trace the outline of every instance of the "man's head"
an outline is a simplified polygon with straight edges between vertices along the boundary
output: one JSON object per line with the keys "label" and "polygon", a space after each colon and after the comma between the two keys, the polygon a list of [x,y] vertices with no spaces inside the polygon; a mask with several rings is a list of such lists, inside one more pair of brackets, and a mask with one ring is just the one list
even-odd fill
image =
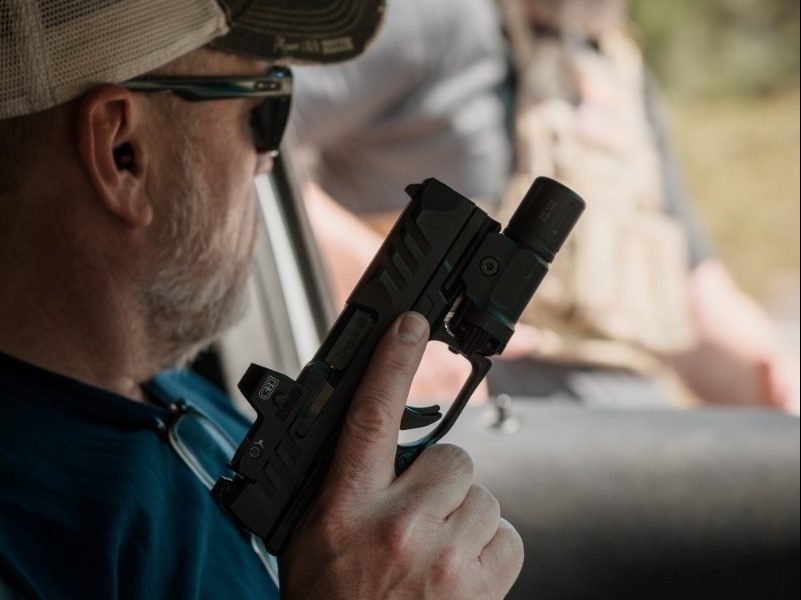
{"label": "man's head", "polygon": [[[134,93],[133,101],[142,104],[146,122],[155,125],[149,130],[143,126],[115,146],[115,161],[126,160],[124,167],[135,179],[142,163],[150,165],[148,179],[140,178],[139,192],[145,198],[136,203],[153,211],[148,242],[143,251],[150,259],[135,292],[144,313],[144,325],[163,366],[177,364],[189,357],[234,321],[239,316],[256,228],[253,177],[270,169],[271,159],[267,152],[258,152],[253,142],[251,109],[263,100],[246,98],[212,102],[189,102],[171,94],[162,92],[153,94]],[[202,73],[208,77],[262,75],[267,71],[267,63],[207,49],[197,49],[154,75],[169,73],[173,80]]]}
{"label": "man's head", "polygon": [[[271,166],[265,145],[253,142],[270,134],[253,137],[254,106],[286,100],[284,81],[267,74],[276,59],[329,61],[348,58],[362,49],[380,20],[383,0],[329,0],[303,3],[302,9],[284,0],[218,3],[212,0],[146,0],[134,2],[70,0],[0,2],[0,141],[0,210],[5,213],[0,229],[0,249],[13,256],[20,248],[31,247],[29,279],[65,278],[59,292],[73,299],[82,289],[87,303],[97,302],[98,312],[113,304],[115,311],[134,316],[129,336],[148,351],[157,369],[178,362],[226,325],[245,283],[255,229],[252,177]],[[252,87],[277,85],[281,94],[264,97],[228,90],[219,101],[192,101],[178,88],[190,78],[207,93],[219,84],[222,76]],[[170,76],[170,84],[153,93],[127,81]],[[44,245],[43,231],[55,231]]]}

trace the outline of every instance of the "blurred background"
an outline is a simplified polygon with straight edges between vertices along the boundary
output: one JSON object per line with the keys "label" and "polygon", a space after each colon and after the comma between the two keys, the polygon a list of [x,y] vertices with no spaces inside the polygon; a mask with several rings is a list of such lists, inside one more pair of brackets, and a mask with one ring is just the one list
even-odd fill
{"label": "blurred background", "polygon": [[647,59],[665,92],[671,133],[698,216],[706,227],[717,250],[743,288],[761,301],[776,319],[783,342],[798,353],[799,345],[799,5],[798,0],[673,0],[666,2],[650,0],[631,0],[631,15],[645,49]]}

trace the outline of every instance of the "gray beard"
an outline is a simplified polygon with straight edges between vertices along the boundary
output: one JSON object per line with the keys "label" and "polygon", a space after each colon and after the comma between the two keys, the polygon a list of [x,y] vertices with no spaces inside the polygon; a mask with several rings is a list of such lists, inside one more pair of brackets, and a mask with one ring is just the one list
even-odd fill
{"label": "gray beard", "polygon": [[190,175],[200,171],[203,163],[190,142],[173,155],[176,162],[174,172],[182,175],[175,180],[173,197],[168,200],[169,213],[158,234],[155,266],[150,277],[141,288],[140,302],[143,309],[153,364],[159,369],[183,366],[242,317],[247,307],[246,283],[249,272],[248,265],[239,263],[237,258],[230,255],[222,227],[211,218],[205,208],[209,205],[211,193],[202,177]]}
{"label": "gray beard", "polygon": [[231,268],[222,267],[208,276],[199,275],[192,265],[165,264],[159,269],[145,293],[148,335],[153,353],[152,359],[159,369],[184,366],[244,315],[248,302],[244,277],[237,277]]}

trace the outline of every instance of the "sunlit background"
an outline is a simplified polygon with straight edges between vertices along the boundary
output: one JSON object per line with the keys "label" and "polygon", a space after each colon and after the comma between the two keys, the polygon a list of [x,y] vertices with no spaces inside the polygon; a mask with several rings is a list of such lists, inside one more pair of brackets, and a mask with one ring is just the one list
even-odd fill
{"label": "sunlit background", "polygon": [[631,0],[631,14],[645,48],[647,58],[666,95],[673,141],[697,212],[721,257],[725,260],[742,287],[761,301],[775,318],[783,341],[797,352],[799,344],[799,4],[797,0]]}

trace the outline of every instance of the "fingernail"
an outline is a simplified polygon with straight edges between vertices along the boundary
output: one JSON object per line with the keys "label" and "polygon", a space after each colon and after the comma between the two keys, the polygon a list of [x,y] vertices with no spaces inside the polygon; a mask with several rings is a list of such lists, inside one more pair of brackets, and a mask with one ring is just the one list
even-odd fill
{"label": "fingernail", "polygon": [[410,312],[403,315],[399,323],[397,332],[400,339],[409,343],[417,343],[421,341],[424,335],[426,335],[428,327],[427,322],[424,317],[416,313]]}

